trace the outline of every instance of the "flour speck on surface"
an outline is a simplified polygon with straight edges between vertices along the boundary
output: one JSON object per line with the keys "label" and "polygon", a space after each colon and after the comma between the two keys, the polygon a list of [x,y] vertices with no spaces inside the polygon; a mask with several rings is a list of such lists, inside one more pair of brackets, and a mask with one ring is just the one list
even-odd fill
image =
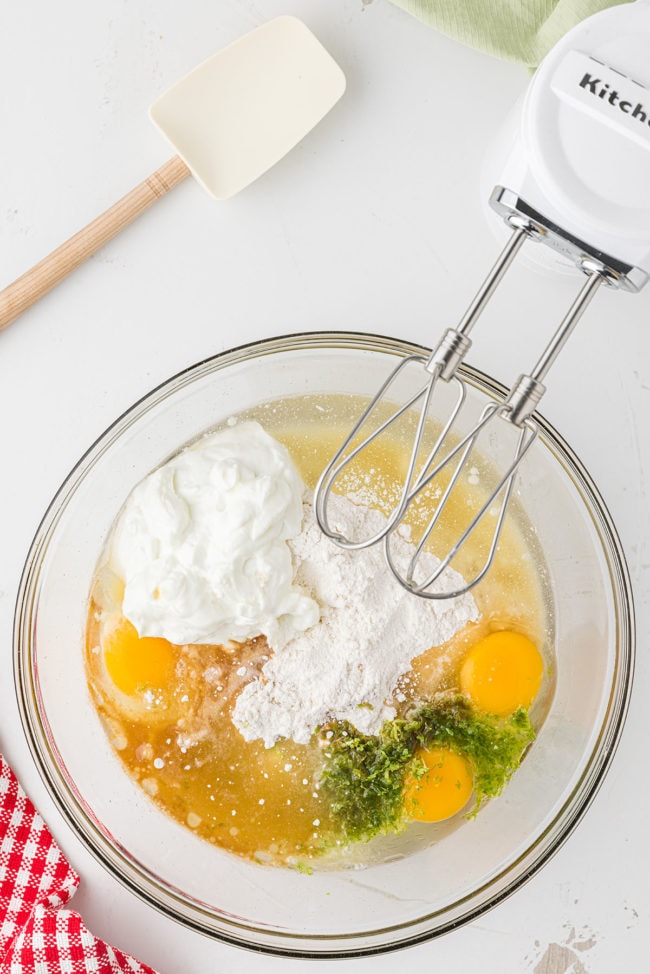
{"label": "flour speck on surface", "polygon": [[[302,533],[289,542],[295,569],[294,583],[309,593],[321,607],[321,620],[274,653],[255,680],[242,689],[234,708],[233,722],[246,740],[262,739],[268,748],[282,737],[306,744],[317,727],[331,720],[348,721],[363,733],[376,734],[384,721],[396,717],[393,700],[398,698],[397,681],[410,670],[412,660],[431,647],[441,645],[480,614],[470,593],[452,600],[430,601],[411,595],[397,583],[385,565],[382,548],[375,546],[357,552],[339,548],[319,531],[312,505],[306,502]],[[342,496],[331,495],[331,521],[347,536],[369,535],[380,529],[385,520],[381,512],[354,504]],[[396,561],[409,559],[414,549],[405,539],[395,536],[393,549]],[[459,574],[447,568],[440,584],[459,586],[463,583]]]}

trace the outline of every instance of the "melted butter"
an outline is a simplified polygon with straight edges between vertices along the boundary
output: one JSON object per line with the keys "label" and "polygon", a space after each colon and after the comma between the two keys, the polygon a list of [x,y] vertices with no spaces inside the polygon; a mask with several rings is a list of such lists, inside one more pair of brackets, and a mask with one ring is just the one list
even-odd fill
{"label": "melted butter", "polygon": [[[122,765],[161,809],[208,841],[237,854],[260,861],[284,864],[307,862],[337,845],[332,819],[317,787],[322,752],[318,744],[300,745],[285,740],[266,750],[261,742],[245,742],[231,722],[232,706],[241,687],[256,677],[269,654],[264,638],[225,647],[193,646],[179,648],[180,658],[170,685],[157,698],[144,690],[133,698],[119,693],[108,678],[101,649],[102,621],[120,612],[119,585],[98,571],[89,608],[86,644],[86,662],[89,688]],[[543,573],[536,553],[526,539],[533,536],[522,517],[508,515],[493,568],[473,592],[482,615],[478,623],[470,624],[442,647],[435,647],[418,657],[400,685],[401,708],[458,684],[458,671],[468,649],[491,631],[508,628],[524,633],[541,648],[550,664],[548,607],[541,584]],[[313,488],[325,464],[345,436],[360,402],[352,397],[305,398],[266,405],[248,413],[288,448],[307,486]],[[408,423],[361,453],[337,488],[354,499],[389,512],[398,500],[406,469],[412,426]],[[434,539],[442,547],[451,543],[491,481],[488,467],[470,474],[479,484],[461,481]],[[489,521],[472,539],[472,545],[453,564],[466,577],[477,568],[491,528]],[[415,537],[427,522],[430,507],[425,496],[408,520]],[[535,705],[540,721],[552,690],[550,678]]]}

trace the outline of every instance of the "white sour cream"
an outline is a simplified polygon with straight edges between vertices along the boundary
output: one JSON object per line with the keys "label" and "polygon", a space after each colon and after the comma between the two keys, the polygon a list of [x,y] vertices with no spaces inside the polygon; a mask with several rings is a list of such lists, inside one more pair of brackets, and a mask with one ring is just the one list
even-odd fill
{"label": "white sour cream", "polygon": [[287,542],[301,531],[304,486],[287,450],[256,423],[249,420],[205,436],[152,473],[133,490],[120,515],[108,548],[109,564],[125,584],[123,611],[141,636],[159,636],[179,645],[191,643],[217,644],[265,635],[272,649],[280,649],[298,633],[314,625],[319,619],[319,605],[293,582],[292,558]]}

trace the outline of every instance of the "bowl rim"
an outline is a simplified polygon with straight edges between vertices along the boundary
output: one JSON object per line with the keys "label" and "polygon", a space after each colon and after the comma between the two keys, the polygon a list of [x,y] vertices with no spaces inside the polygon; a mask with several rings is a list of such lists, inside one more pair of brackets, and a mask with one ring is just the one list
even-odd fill
{"label": "bowl rim", "polygon": [[[41,561],[63,510],[96,459],[150,408],[199,378],[236,363],[281,352],[323,348],[374,351],[402,356],[429,355],[432,350],[414,342],[366,332],[328,330],[285,334],[229,348],[192,364],[158,384],[128,407],[96,438],[69,472],[51,500],[35,532],[26,557],[16,597],[13,632],[13,661],[15,689],[21,721],[32,758],[55,805],[82,844],[121,884],[159,912],[193,930],[230,945],[278,956],[318,959],[359,957],[389,952],[436,938],[472,921],[509,897],[535,875],[558,851],[581,820],[599,790],[617,749],[630,701],[636,648],[633,592],[625,555],[610,513],[588,471],[558,431],[539,413],[533,414],[545,444],[579,490],[608,557],[622,661],[610,686],[609,702],[587,765],[569,796],[532,845],[507,867],[510,873],[521,860],[533,859],[496,894],[432,929],[418,929],[426,918],[421,917],[376,931],[318,935],[271,930],[231,920],[232,934],[208,924],[210,912],[193,901],[190,912],[182,894],[142,873],[118,847],[110,846],[62,775],[40,719],[37,690],[32,665],[31,634],[35,596]],[[508,392],[502,383],[476,368],[463,364],[459,371],[469,383],[499,398]],[[386,943],[374,942],[353,946],[351,941],[401,930],[405,935]],[[541,839],[556,831],[540,855],[532,856]],[[254,931],[263,938],[253,943],[245,934]],[[459,901],[475,899],[478,889]]]}

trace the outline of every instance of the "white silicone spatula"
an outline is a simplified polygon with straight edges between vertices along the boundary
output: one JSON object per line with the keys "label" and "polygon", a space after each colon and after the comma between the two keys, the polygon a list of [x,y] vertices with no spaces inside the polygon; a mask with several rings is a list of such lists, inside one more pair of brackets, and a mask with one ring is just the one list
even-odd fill
{"label": "white silicone spatula", "polygon": [[268,22],[205,61],[158,99],[150,109],[150,117],[172,145],[177,154],[133,190],[0,293],[0,329],[8,325],[157,200],[191,173],[215,199],[225,199],[239,192],[282,158],[315,126],[340,98],[346,86],[343,72],[302,21],[285,15]]}

